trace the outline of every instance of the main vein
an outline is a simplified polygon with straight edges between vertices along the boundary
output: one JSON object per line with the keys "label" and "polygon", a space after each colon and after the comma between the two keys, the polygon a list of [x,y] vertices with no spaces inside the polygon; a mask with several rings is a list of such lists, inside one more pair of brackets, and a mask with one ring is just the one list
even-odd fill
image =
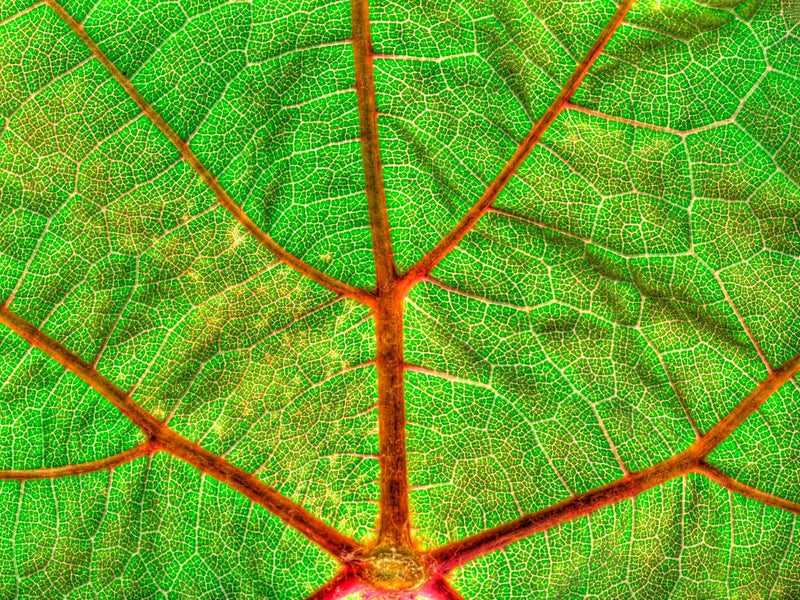
{"label": "main vein", "polygon": [[489,185],[482,195],[453,229],[432,249],[426,254],[402,276],[401,284],[404,289],[408,290],[430,273],[474,227],[479,220],[488,210],[550,126],[565,107],[583,80],[590,68],[620,25],[635,0],[625,0],[620,3],[612,17],[543,115],[539,119],[497,176]]}
{"label": "main vein", "polygon": [[203,180],[221,205],[252,235],[266,248],[280,260],[299,273],[336,293],[344,295],[372,307],[374,298],[370,292],[341,281],[322,272],[288,251],[257,225],[231,197],[191,149],[188,143],[181,138],[164,119],[144,98],[132,83],[108,57],[80,24],[55,0],[43,0],[47,5],[59,16],[82,41],[94,57],[122,87],[127,94],[150,120],[169,140],[181,154],[183,158]]}
{"label": "main vein", "polygon": [[151,451],[163,450],[181,459],[241,493],[254,502],[262,506],[340,560],[345,563],[361,551],[361,545],[342,534],[251,474],[246,472],[173,431],[139,405],[126,393],[99,373],[94,367],[41,331],[5,307],[0,307],[0,323],[6,326],[78,377],[108,400],[148,437]]}
{"label": "main vein", "polygon": [[352,36],[363,166],[376,273],[377,301],[374,310],[376,338],[376,365],[378,385],[379,455],[381,471],[380,518],[378,544],[411,547],[406,450],[404,380],[403,316],[404,300],[399,288],[392,247],[385,187],[383,178],[378,130],[373,58],[370,31],[368,0],[351,0]]}
{"label": "main vein", "polygon": [[363,168],[375,263],[377,284],[379,292],[392,286],[396,277],[388,216],[388,210],[383,176],[378,128],[373,58],[367,0],[351,0],[352,24],[352,38],[361,142]]}

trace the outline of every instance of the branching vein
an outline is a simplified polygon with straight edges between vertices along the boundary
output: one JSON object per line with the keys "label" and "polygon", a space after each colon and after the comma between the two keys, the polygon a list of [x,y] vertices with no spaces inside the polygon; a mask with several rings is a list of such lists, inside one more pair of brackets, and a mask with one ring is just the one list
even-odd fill
{"label": "branching vein", "polygon": [[496,178],[486,189],[479,199],[453,229],[431,250],[402,276],[402,285],[408,290],[430,273],[474,227],[479,220],[488,210],[550,126],[565,107],[604,48],[622,22],[635,0],[624,0],[618,7],[615,13],[556,97],[522,142]]}
{"label": "branching vein", "polygon": [[757,489],[747,485],[724,473],[717,468],[707,463],[703,462],[695,471],[723,487],[731,491],[759,502],[766,505],[776,507],[796,514],[800,514],[800,503],[791,501]]}
{"label": "branching vein", "polygon": [[108,57],[80,24],[55,0],[43,0],[47,5],[60,17],[81,40],[93,55],[119,84],[140,109],[169,140],[181,154],[183,158],[203,180],[221,205],[252,235],[266,248],[280,260],[302,275],[316,282],[334,292],[351,298],[369,306],[373,306],[373,295],[367,291],[338,280],[315,268],[287,250],[257,225],[231,197],[190,148],[189,144],[178,135],[163,118],[145,99],[132,83]]}
{"label": "branching vein", "polygon": [[773,393],[800,371],[800,352],[770,375],[713,428],[684,451],[648,468],[617,480],[516,520],[434,550],[430,554],[437,573],[447,572],[477,557],[558,525],[585,515],[658,486],[672,479],[693,472],[701,472],[705,475],[721,477],[708,469],[704,462],[709,453],[717,446]]}
{"label": "branching vein", "polygon": [[58,467],[51,467],[27,469],[18,469],[0,470],[0,480],[21,480],[44,479],[53,479],[81,475],[111,469],[135,460],[154,451],[155,447],[152,441],[147,441],[129,449],[108,457],[83,463]]}
{"label": "branching vein", "polygon": [[0,307],[0,322],[85,382],[109,401],[126,417],[147,435],[154,449],[168,452],[236,490],[265,508],[337,558],[345,562],[361,550],[360,544],[342,534],[251,474],[246,472],[224,459],[215,455],[173,431],[139,405],[126,393],[99,373],[94,367],[41,331],[5,307]]}

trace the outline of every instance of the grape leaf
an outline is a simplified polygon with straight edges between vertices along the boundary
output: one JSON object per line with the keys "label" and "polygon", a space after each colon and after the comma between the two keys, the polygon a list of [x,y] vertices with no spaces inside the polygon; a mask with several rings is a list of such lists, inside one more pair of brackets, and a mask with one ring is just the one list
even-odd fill
{"label": "grape leaf", "polygon": [[795,599],[800,597],[800,468],[800,304],[796,288],[800,279],[800,6],[793,0],[683,0],[442,2],[211,0],[6,0],[0,7],[0,324],[0,591],[3,598],[466,598]]}

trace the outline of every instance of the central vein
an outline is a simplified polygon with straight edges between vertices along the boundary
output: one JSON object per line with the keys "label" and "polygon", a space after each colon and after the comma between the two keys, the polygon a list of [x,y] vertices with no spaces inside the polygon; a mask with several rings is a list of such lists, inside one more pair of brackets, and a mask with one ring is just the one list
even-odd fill
{"label": "central vein", "polygon": [[380,521],[377,548],[411,548],[405,429],[403,322],[404,297],[399,288],[392,247],[385,188],[383,177],[378,130],[372,47],[370,33],[369,9],[367,0],[351,0],[352,16],[352,36],[363,167],[376,272],[377,298],[374,313],[376,336],[376,363],[378,391],[379,437],[379,459],[381,471]]}

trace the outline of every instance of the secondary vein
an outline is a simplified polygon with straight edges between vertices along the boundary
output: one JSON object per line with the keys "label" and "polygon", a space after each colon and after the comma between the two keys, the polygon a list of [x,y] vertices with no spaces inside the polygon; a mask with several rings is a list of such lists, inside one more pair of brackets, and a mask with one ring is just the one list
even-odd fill
{"label": "secondary vein", "polygon": [[151,451],[165,451],[188,463],[241,493],[254,502],[262,506],[342,562],[347,562],[362,550],[361,545],[338,531],[254,476],[175,432],[133,400],[131,396],[100,374],[95,368],[36,327],[5,307],[0,307],[0,322],[75,375],[108,400],[127,418],[147,435],[152,445]]}
{"label": "secondary vein", "polygon": [[299,273],[336,293],[344,295],[372,307],[374,298],[371,292],[351,285],[324,273],[288,251],[257,225],[231,197],[190,148],[189,144],[178,135],[155,109],[144,98],[132,83],[101,49],[80,23],[75,20],[56,0],[43,0],[47,5],[60,17],[81,40],[95,58],[122,87],[126,93],[155,126],[163,133],[181,154],[183,158],[201,178],[212,192],[220,204],[252,235],[268,250],[284,263]]}
{"label": "secondary vein", "polygon": [[704,459],[772,394],[800,371],[800,352],[771,374],[708,432],[682,452],[639,472],[632,473],[615,481],[499,526],[433,550],[428,556],[436,573],[445,573],[478,557],[538,533],[637,495],[673,479],[693,472],[702,474],[733,490],[772,505],[791,510],[795,508],[795,503],[775,498],[733,480],[707,464]]}
{"label": "secondary vein", "polygon": [[566,106],[593,64],[624,19],[635,0],[625,0],[620,3],[612,17],[543,115],[539,119],[497,176],[489,185],[482,195],[453,229],[441,239],[439,243],[404,274],[401,279],[401,285],[406,291],[415,285],[432,271],[474,227],[479,220],[488,210],[550,126]]}
{"label": "secondary vein", "polygon": [[135,460],[148,454],[154,449],[152,441],[147,441],[119,453],[100,459],[77,464],[58,467],[51,467],[27,469],[16,469],[0,470],[0,480],[21,480],[44,479],[53,479],[81,475],[111,469]]}
{"label": "secondary vein", "polygon": [[747,485],[724,473],[717,468],[705,462],[700,465],[696,472],[704,476],[730,491],[744,496],[766,505],[776,507],[796,514],[800,514],[800,503],[791,501],[757,489]]}

